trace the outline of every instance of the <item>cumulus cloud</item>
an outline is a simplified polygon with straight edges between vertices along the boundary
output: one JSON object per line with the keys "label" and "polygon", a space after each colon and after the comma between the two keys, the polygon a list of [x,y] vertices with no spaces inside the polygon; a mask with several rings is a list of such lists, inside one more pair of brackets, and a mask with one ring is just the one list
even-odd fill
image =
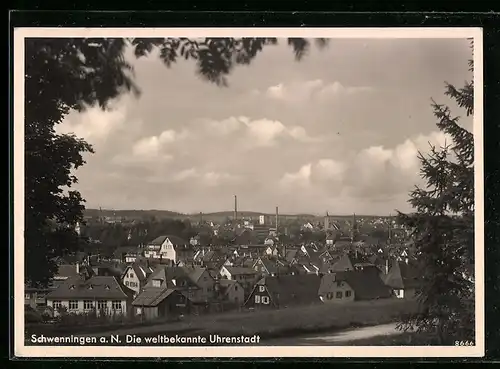
{"label": "cumulus cloud", "polygon": [[168,149],[170,144],[183,139],[187,137],[188,135],[187,131],[183,131],[179,133],[173,130],[166,130],[155,136],[145,137],[140,139],[133,145],[132,150],[133,155],[141,157],[150,157],[155,158],[162,155],[164,150]]}
{"label": "cumulus cloud", "polygon": [[381,146],[370,146],[358,152],[347,155],[343,160],[321,159],[313,163],[304,164],[295,172],[286,172],[279,183],[287,188],[307,188],[311,191],[320,191],[335,194],[341,193],[352,198],[362,198],[374,201],[396,197],[403,197],[417,184],[421,184],[422,181],[419,176],[420,164],[418,158],[418,152],[424,153],[429,152],[430,146],[444,146],[445,142],[451,139],[441,132],[433,132],[428,135],[422,135],[406,140],[402,143],[392,148],[388,148]]}
{"label": "cumulus cloud", "polygon": [[[304,81],[285,84],[282,83],[268,87],[263,94],[269,98],[294,103],[315,100],[319,100],[330,99],[339,96],[352,95],[354,94],[373,91],[373,88],[368,86],[343,86],[339,81],[329,82],[325,82],[319,78],[315,80]],[[253,92],[254,96],[256,93],[254,90]]]}
{"label": "cumulus cloud", "polygon": [[125,104],[117,104],[117,106],[113,107],[109,110],[103,111],[99,108],[90,108],[81,114],[73,112],[65,119],[63,123],[57,126],[57,133],[70,133],[74,134],[78,137],[83,138],[91,143],[99,143],[107,139],[117,130],[123,127],[128,113],[127,108]]}
{"label": "cumulus cloud", "polygon": [[197,130],[202,130],[212,136],[223,138],[230,135],[235,134],[237,138],[240,138],[239,144],[245,147],[268,147],[276,145],[279,139],[289,139],[301,142],[317,142],[322,140],[322,138],[310,136],[304,127],[295,125],[289,126],[280,121],[266,118],[254,119],[244,116],[231,117],[220,120],[206,119],[202,119],[196,120],[193,128]]}
{"label": "cumulus cloud", "polygon": [[200,171],[195,168],[187,168],[175,173],[170,177],[166,176],[165,181],[181,182],[194,181],[202,185],[207,186],[217,186],[223,184],[232,183],[236,182],[240,178],[236,175],[233,175],[228,173],[212,171]]}

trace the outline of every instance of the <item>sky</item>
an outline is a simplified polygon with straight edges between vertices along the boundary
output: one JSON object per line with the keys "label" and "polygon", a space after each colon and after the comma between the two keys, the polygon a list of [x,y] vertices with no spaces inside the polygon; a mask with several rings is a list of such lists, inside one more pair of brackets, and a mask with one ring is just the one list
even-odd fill
{"label": "sky", "polygon": [[[465,115],[443,92],[445,80],[460,87],[472,77],[467,62],[472,54],[466,39],[331,39],[326,49],[312,49],[302,61],[297,62],[290,47],[282,39],[277,46],[269,46],[248,66],[238,67],[229,75],[229,87],[219,87],[203,80],[195,73],[195,64],[181,60],[168,69],[155,54],[137,60],[128,55],[134,67],[136,81],[142,91],[140,97],[125,95],[114,101],[110,111],[91,109],[84,113],[71,112],[57,130],[61,133],[75,133],[93,145],[95,154],[85,156],[87,164],[75,171],[80,182],[74,187],[81,192],[88,208],[119,209],[158,209],[188,213],[232,210],[236,194],[240,210],[272,213],[277,205],[282,213],[353,214],[389,215],[397,210],[409,212],[408,195],[415,185],[423,184],[419,174],[418,151],[427,152],[430,144],[443,145],[447,138],[437,128],[430,104],[433,97],[438,103],[448,103],[456,115]],[[472,119],[463,116],[461,125],[472,130]]]}

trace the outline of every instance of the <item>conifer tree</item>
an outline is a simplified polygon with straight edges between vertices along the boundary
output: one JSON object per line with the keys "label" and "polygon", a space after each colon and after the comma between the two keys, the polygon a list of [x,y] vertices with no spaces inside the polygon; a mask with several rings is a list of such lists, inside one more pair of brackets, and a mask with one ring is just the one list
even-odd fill
{"label": "conifer tree", "polygon": [[[429,155],[418,154],[421,165],[421,176],[426,182],[425,188],[417,187],[411,192],[409,202],[416,211],[411,214],[398,213],[399,222],[410,228],[417,252],[419,265],[422,269],[422,284],[417,293],[421,309],[418,314],[405,317],[398,328],[405,330],[410,329],[431,334],[439,344],[449,344],[456,340],[474,341],[474,279],[472,266],[474,262],[474,141],[473,134],[459,124],[461,118],[453,116],[448,105],[439,104],[433,100],[432,106],[439,130],[452,139],[442,147],[431,146]],[[455,101],[468,117],[473,114],[473,81],[465,83],[464,87],[459,89],[445,82],[445,95]],[[469,63],[470,71],[473,71],[472,59]]]}

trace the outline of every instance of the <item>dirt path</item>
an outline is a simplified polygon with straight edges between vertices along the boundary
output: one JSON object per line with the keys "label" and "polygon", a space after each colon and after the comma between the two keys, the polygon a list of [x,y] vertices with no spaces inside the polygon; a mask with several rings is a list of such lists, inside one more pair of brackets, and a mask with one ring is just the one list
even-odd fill
{"label": "dirt path", "polygon": [[328,333],[278,339],[263,340],[263,344],[274,346],[289,345],[307,345],[318,346],[341,345],[359,340],[367,339],[380,336],[397,335],[403,333],[396,329],[396,323],[391,323],[376,326],[350,329],[332,333]]}

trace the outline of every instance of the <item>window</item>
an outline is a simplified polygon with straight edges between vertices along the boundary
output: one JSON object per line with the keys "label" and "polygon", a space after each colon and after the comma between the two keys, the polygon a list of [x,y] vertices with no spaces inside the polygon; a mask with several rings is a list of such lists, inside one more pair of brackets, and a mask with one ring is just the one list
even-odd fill
{"label": "window", "polygon": [[70,300],[69,303],[69,310],[78,310],[78,301],[76,300]]}
{"label": "window", "polygon": [[107,308],[107,301],[103,300],[99,300],[98,302],[97,300],[97,308],[99,311],[106,310]]}
{"label": "window", "polygon": [[261,299],[262,303],[266,305],[268,305],[270,301],[269,297],[267,296],[262,296]]}
{"label": "window", "polygon": [[112,308],[113,310],[117,310],[121,311],[122,307],[121,302],[120,300],[115,300],[117,301],[112,301]]}
{"label": "window", "polygon": [[330,293],[327,293],[326,297],[329,301],[330,300],[333,298],[333,293],[329,292]]}
{"label": "window", "polygon": [[260,285],[259,288],[259,292],[265,292],[265,286]]}
{"label": "window", "polygon": [[236,292],[238,289],[238,288],[235,284],[235,288],[234,288]]}
{"label": "window", "polygon": [[342,292],[340,291],[338,292],[336,292],[336,297],[337,299],[341,299],[342,297]]}
{"label": "window", "polygon": [[131,272],[129,275],[130,278],[134,278],[134,274]]}
{"label": "window", "polygon": [[25,299],[30,299],[31,297],[32,296],[28,293],[25,294]]}
{"label": "window", "polygon": [[351,295],[351,291],[349,290],[347,291],[345,291],[345,297],[350,297]]}
{"label": "window", "polygon": [[130,283],[127,281],[125,281],[125,286],[128,286],[132,284],[132,282]]}
{"label": "window", "polygon": [[153,287],[160,287],[161,285],[161,283],[162,281],[158,279],[156,279],[152,281]]}
{"label": "window", "polygon": [[58,309],[61,308],[62,304],[63,303],[59,300],[54,300],[52,304],[52,305],[54,309]]}
{"label": "window", "polygon": [[92,310],[94,308],[94,304],[92,300],[85,300],[84,303],[84,310]]}
{"label": "window", "polygon": [[261,297],[259,295],[255,295],[255,303],[258,304],[261,302]]}
{"label": "window", "polygon": [[337,281],[337,287],[340,287],[342,285],[341,281]]}

